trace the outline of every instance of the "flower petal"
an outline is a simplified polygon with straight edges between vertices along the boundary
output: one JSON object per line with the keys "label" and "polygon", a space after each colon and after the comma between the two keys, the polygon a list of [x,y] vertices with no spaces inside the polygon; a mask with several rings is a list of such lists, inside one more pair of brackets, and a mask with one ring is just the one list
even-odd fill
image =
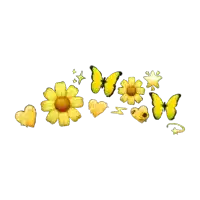
{"label": "flower petal", "polygon": [[134,97],[136,102],[139,103],[144,99],[138,94],[134,94],[136,95]]}
{"label": "flower petal", "polygon": [[59,82],[55,84],[55,88],[56,94],[58,97],[61,96],[65,96],[66,92],[66,86],[65,82]]}
{"label": "flower petal", "polygon": [[74,87],[76,86],[70,85],[67,90],[66,92],[66,96],[69,97],[75,97],[78,93],[79,92],[78,88]]}
{"label": "flower petal", "polygon": [[69,126],[70,122],[69,116],[67,112],[59,112],[58,118],[59,120],[59,125],[62,126]]}
{"label": "flower petal", "polygon": [[70,108],[68,111],[68,114],[72,121],[76,122],[76,120],[77,122],[79,118],[80,120],[81,116],[81,115],[79,111],[74,108]]}
{"label": "flower petal", "polygon": [[135,87],[138,88],[136,87],[141,87],[143,83],[141,82],[143,81],[137,80],[135,83]]}
{"label": "flower petal", "polygon": [[135,103],[135,101],[134,96],[128,96],[128,104],[130,105],[134,105]]}
{"label": "flower petal", "polygon": [[45,112],[48,111],[54,110],[55,109],[55,105],[53,104],[56,102],[47,100],[42,102],[41,103],[41,110]]}
{"label": "flower petal", "polygon": [[55,100],[57,97],[56,92],[51,88],[47,88],[45,92],[43,93],[44,97],[48,100],[55,101]]}
{"label": "flower petal", "polygon": [[125,94],[121,96],[120,100],[124,103],[128,100],[128,96],[129,95]]}
{"label": "flower petal", "polygon": [[58,118],[58,112],[55,108],[55,110],[50,111],[47,116],[46,119],[46,120],[52,124],[55,124]]}
{"label": "flower petal", "polygon": [[139,94],[143,95],[145,92],[145,88],[139,87],[137,88],[136,89],[136,93]]}
{"label": "flower petal", "polygon": [[84,104],[83,99],[82,97],[71,97],[70,99],[69,97],[71,107],[74,108],[78,108],[83,107]]}
{"label": "flower petal", "polygon": [[129,77],[128,80],[128,82],[130,86],[134,86],[135,82],[135,77]]}
{"label": "flower petal", "polygon": [[128,82],[125,80],[121,80],[123,81],[119,84],[121,84],[123,88],[127,88],[128,86]]}
{"label": "flower petal", "polygon": [[126,93],[126,88],[122,87],[118,88],[118,94],[121,94],[122,95]]}

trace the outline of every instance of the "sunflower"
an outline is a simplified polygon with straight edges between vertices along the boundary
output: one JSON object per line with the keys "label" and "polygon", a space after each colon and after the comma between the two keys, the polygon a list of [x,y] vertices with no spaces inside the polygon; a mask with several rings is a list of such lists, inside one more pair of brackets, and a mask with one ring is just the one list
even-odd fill
{"label": "sunflower", "polygon": [[142,81],[138,80],[135,83],[135,77],[130,77],[128,78],[128,82],[125,80],[123,80],[120,84],[123,86],[119,88],[118,89],[118,94],[120,94],[122,95],[120,99],[124,104],[127,100],[129,105],[134,105],[136,100],[137,103],[139,103],[144,99],[139,95],[143,95],[145,93],[145,89],[141,87],[142,85]]}
{"label": "sunflower", "polygon": [[78,89],[72,85],[70,85],[67,90],[64,82],[59,82],[55,84],[55,91],[51,88],[47,88],[45,92],[43,93],[44,97],[48,100],[41,102],[41,107],[42,111],[46,112],[47,111],[49,112],[46,118],[46,120],[52,124],[55,124],[58,119],[59,121],[59,125],[62,126],[68,126],[70,123],[70,119],[75,122],[82,117],[78,110],[74,108],[79,108],[83,106],[83,98],[81,97],[75,97],[78,93]]}

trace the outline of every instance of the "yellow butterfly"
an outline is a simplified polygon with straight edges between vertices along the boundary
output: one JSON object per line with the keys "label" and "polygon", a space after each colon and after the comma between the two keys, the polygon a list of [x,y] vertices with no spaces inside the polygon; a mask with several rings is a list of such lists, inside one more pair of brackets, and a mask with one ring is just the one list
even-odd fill
{"label": "yellow butterfly", "polygon": [[155,93],[151,92],[152,93],[149,93],[152,99],[152,104],[154,107],[152,109],[153,114],[155,119],[157,120],[161,118],[163,111],[167,110],[166,111],[166,113],[169,120],[173,120],[175,117],[177,112],[175,108],[177,106],[179,99],[181,96],[181,94],[177,94],[172,96],[167,103],[168,104],[164,103],[163,102],[159,96]]}
{"label": "yellow butterfly", "polygon": [[114,92],[116,88],[116,83],[119,78],[122,74],[123,73],[119,71],[112,74],[106,79],[107,78],[102,78],[102,74],[101,73],[96,67],[92,66],[90,66],[90,68],[92,72],[92,77],[91,75],[92,80],[91,87],[92,92],[96,94],[97,93],[99,92],[100,88],[104,88],[104,92],[107,97],[111,97]]}

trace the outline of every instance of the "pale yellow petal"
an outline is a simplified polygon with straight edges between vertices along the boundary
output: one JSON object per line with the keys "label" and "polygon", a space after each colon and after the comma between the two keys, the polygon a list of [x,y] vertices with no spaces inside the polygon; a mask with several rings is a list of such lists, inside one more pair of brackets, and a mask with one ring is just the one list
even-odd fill
{"label": "pale yellow petal", "polygon": [[145,88],[139,87],[137,88],[136,89],[136,93],[139,94],[143,95],[145,92]]}
{"label": "pale yellow petal", "polygon": [[134,97],[136,102],[139,103],[144,99],[138,94],[134,94],[136,95]]}
{"label": "pale yellow petal", "polygon": [[62,126],[69,126],[70,122],[69,116],[67,112],[59,112],[58,118],[59,122],[59,125]]}
{"label": "pale yellow petal", "polygon": [[134,96],[128,96],[128,104],[130,105],[134,105],[135,103]]}
{"label": "pale yellow petal", "polygon": [[126,93],[126,88],[122,87],[118,88],[118,94],[121,94],[122,95]]}
{"label": "pale yellow petal", "polygon": [[130,86],[134,86],[135,82],[135,77],[129,77],[128,80],[128,82]]}
{"label": "pale yellow petal", "polygon": [[78,88],[74,87],[76,86],[70,85],[67,90],[66,92],[66,96],[69,97],[75,97],[78,93],[79,92]]}
{"label": "pale yellow petal", "polygon": [[76,120],[77,122],[79,118],[80,120],[81,116],[81,115],[79,111],[74,108],[70,108],[68,111],[68,114],[72,121],[76,122]]}
{"label": "pale yellow petal", "polygon": [[122,82],[120,84],[123,86],[121,87],[127,88],[128,86],[128,82],[126,80],[122,80]]}
{"label": "pale yellow petal", "polygon": [[73,97],[69,98],[70,102],[70,106],[73,108],[78,108],[83,107],[84,104],[83,99],[82,97]]}
{"label": "pale yellow petal", "polygon": [[41,102],[41,110],[45,112],[48,111],[54,110],[55,108],[54,101],[50,101],[46,100],[46,101]]}
{"label": "pale yellow petal", "polygon": [[135,82],[135,87],[137,88],[142,86],[143,82],[142,84],[142,81],[138,80]]}
{"label": "pale yellow petal", "polygon": [[55,84],[55,88],[56,94],[58,97],[61,96],[65,96],[66,94],[66,86],[65,82],[59,82]]}
{"label": "pale yellow petal", "polygon": [[57,97],[56,92],[51,88],[47,88],[45,92],[43,93],[44,97],[48,100],[55,101],[55,100]]}
{"label": "pale yellow petal", "polygon": [[50,111],[47,116],[46,119],[46,120],[52,124],[55,124],[58,118],[58,112],[55,108],[55,110]]}
{"label": "pale yellow petal", "polygon": [[127,101],[128,100],[128,96],[129,95],[126,94],[122,95],[120,99],[123,103]]}

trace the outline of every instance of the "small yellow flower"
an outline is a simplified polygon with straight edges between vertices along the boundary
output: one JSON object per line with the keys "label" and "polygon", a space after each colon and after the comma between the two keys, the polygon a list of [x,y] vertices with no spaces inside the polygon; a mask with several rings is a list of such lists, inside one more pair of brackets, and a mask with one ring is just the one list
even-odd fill
{"label": "small yellow flower", "polygon": [[134,105],[136,100],[137,103],[139,103],[144,99],[139,95],[143,95],[145,93],[145,89],[141,87],[142,85],[142,81],[138,80],[135,83],[135,77],[129,77],[128,79],[128,83],[126,80],[123,80],[121,83],[122,87],[118,88],[118,94],[120,94],[122,95],[120,99],[124,104],[127,100],[129,105]]}
{"label": "small yellow flower", "polygon": [[78,110],[74,109],[77,108],[83,107],[83,98],[81,97],[75,97],[78,93],[78,89],[72,85],[70,85],[67,90],[64,82],[59,82],[55,84],[55,91],[51,88],[47,88],[45,92],[43,93],[44,97],[48,100],[41,102],[41,107],[42,111],[46,112],[47,111],[49,112],[46,118],[46,120],[52,124],[56,123],[57,120],[59,120],[59,125],[62,126],[68,126],[70,123],[70,119],[75,122],[82,117]]}

